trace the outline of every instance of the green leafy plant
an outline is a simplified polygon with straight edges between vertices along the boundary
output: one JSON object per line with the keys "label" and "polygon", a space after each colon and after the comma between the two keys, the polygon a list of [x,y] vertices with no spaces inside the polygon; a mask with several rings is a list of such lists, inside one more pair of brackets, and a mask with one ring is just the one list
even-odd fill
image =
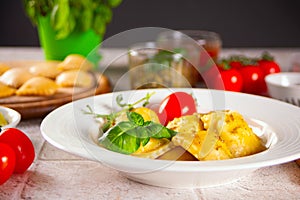
{"label": "green leafy plant", "polygon": [[85,31],[91,29],[95,30],[95,33],[102,36],[106,31],[106,25],[111,21],[113,14],[112,9],[120,5],[123,0],[23,0],[24,8],[26,13],[34,24],[38,26],[38,18],[42,16],[43,17],[50,16],[50,21],[53,28],[56,32],[56,39],[63,39],[76,30]]}

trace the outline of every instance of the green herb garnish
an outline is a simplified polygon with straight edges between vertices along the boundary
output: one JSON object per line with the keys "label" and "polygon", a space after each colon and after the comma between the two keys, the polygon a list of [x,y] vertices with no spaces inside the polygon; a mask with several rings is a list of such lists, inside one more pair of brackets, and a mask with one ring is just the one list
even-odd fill
{"label": "green herb garnish", "polygon": [[154,92],[150,93],[147,93],[146,96],[140,99],[133,103],[124,103],[122,94],[120,94],[116,97],[116,101],[118,105],[122,108],[123,108],[121,111],[115,112],[108,114],[101,114],[95,113],[89,105],[87,105],[87,107],[88,111],[84,111],[85,114],[90,114],[94,115],[95,118],[101,118],[105,121],[102,127],[101,127],[103,132],[106,132],[109,128],[113,126],[115,122],[115,119],[123,113],[131,110],[137,105],[141,103],[142,103],[142,106],[145,106],[149,104],[149,101],[151,97],[152,96],[156,93]]}
{"label": "green herb garnish", "polygon": [[149,142],[150,138],[165,138],[169,139],[176,135],[176,132],[167,128],[160,124],[150,121],[145,122],[143,118],[140,114],[133,112],[127,112],[127,117],[129,121],[123,121],[119,123],[113,127],[105,134],[99,139],[99,144],[110,150],[121,153],[125,154],[129,154],[133,153],[138,150],[141,145],[144,146]]}

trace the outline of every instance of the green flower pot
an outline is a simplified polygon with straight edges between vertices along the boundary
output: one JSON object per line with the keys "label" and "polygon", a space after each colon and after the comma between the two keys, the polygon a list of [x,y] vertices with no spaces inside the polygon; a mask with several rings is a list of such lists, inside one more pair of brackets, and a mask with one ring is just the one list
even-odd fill
{"label": "green flower pot", "polygon": [[93,30],[89,30],[84,32],[80,31],[75,31],[70,34],[67,38],[63,39],[56,39],[55,34],[56,34],[50,23],[50,16],[44,17],[39,17],[38,24],[38,32],[41,45],[43,49],[46,60],[63,60],[67,55],[72,54],[80,54],[84,56],[93,63],[97,64],[101,58],[99,54],[99,45],[102,40],[102,37],[96,34]]}

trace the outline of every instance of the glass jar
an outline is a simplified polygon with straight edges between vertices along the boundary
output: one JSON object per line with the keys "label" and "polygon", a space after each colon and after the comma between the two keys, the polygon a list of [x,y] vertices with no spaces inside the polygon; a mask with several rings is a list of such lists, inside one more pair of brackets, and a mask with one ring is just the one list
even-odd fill
{"label": "glass jar", "polygon": [[213,62],[217,62],[218,60],[219,54],[221,50],[222,46],[222,42],[221,38],[219,34],[215,32],[202,30],[181,30],[180,32],[184,33],[185,34],[193,39],[206,50],[209,55],[215,61]]}
{"label": "glass jar", "polygon": [[154,88],[169,87],[191,87],[196,83],[191,76],[191,69],[193,67],[184,57],[184,52],[180,52],[177,48],[172,51],[168,49],[159,47],[156,42],[146,42],[132,45],[129,50],[128,54],[129,58],[129,70],[131,85],[132,89]]}
{"label": "glass jar", "polygon": [[200,83],[195,85],[201,85],[203,82],[203,74],[210,70],[210,68],[214,67],[217,60],[221,45],[221,40],[217,33],[206,31],[178,31],[170,30],[159,33],[157,41],[160,47],[166,49],[184,49],[186,52],[186,59],[195,67],[189,68],[193,83]]}

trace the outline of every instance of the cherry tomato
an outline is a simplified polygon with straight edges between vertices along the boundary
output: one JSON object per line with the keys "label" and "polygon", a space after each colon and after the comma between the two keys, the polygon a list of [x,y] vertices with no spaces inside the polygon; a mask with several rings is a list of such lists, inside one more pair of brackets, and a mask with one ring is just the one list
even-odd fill
{"label": "cherry tomato", "polygon": [[243,84],[243,78],[239,71],[235,69],[231,68],[233,69],[225,70],[220,69],[220,75],[221,81],[215,81],[215,85],[214,88],[217,89],[224,89],[230,91],[234,91],[239,92],[242,90]]}
{"label": "cherry tomato", "polygon": [[276,62],[273,61],[261,60],[259,61],[258,62],[259,66],[262,70],[265,76],[269,74],[276,73],[280,72],[281,70],[279,66]]}
{"label": "cherry tomato", "polygon": [[[271,60],[259,60],[258,62],[259,66],[262,70],[264,74],[264,79],[268,74],[277,73],[281,71],[281,70],[279,66],[275,61]],[[264,82],[264,87],[262,92],[267,92],[267,86],[265,80]]]}
{"label": "cherry tomato", "polygon": [[168,122],[173,120],[175,118],[183,116],[192,114],[196,112],[196,104],[194,99],[190,94],[183,92],[175,92],[165,98],[160,104],[160,106],[157,112],[160,121],[163,125],[167,125]]}
{"label": "cherry tomato", "polygon": [[0,143],[0,185],[4,183],[10,178],[13,173],[14,169],[15,169],[16,157],[14,150],[8,145],[4,143]]}
{"label": "cherry tomato", "polygon": [[14,171],[16,173],[22,173],[26,171],[32,163],[34,159],[35,155],[34,147],[30,139],[21,131],[15,128],[7,128],[9,129],[4,129],[1,135],[0,136],[0,142],[8,144],[14,151],[16,156],[16,165]]}
{"label": "cherry tomato", "polygon": [[229,64],[232,68],[237,69],[239,69],[243,67],[243,64],[239,61],[231,61]]}
{"label": "cherry tomato", "polygon": [[258,64],[259,66],[262,70],[265,76],[269,74],[276,73],[277,73],[281,71],[280,67],[274,59],[274,57],[267,52],[265,52],[260,56],[262,57],[258,60]]}
{"label": "cherry tomato", "polygon": [[246,93],[256,94],[260,94],[264,89],[264,75],[262,71],[258,66],[252,65],[248,65],[243,67],[239,70],[243,78],[243,87],[242,91]]}

